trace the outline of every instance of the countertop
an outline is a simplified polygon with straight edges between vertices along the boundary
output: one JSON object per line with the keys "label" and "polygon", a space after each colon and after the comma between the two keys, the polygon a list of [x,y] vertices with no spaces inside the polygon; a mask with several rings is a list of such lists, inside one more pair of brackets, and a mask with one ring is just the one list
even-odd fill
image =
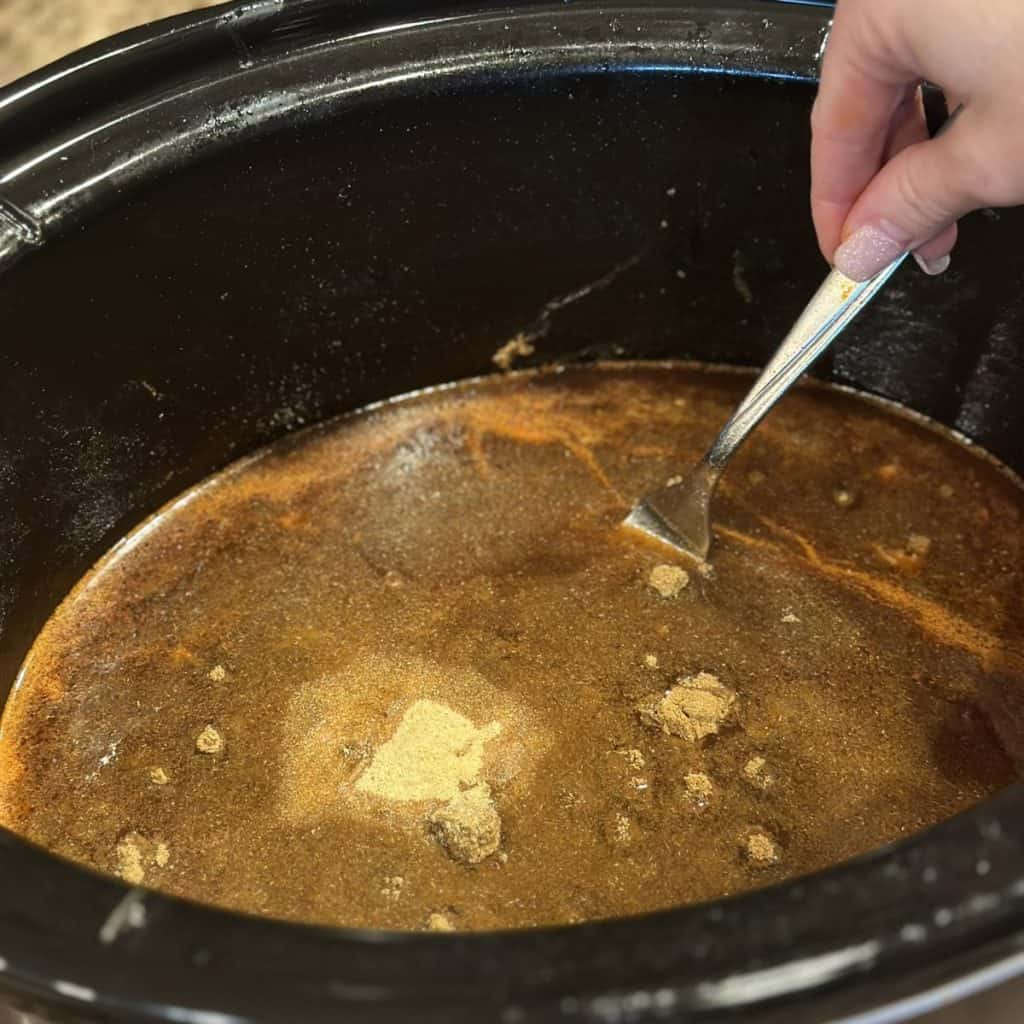
{"label": "countertop", "polygon": [[186,11],[213,5],[214,0],[0,0],[0,86],[96,40],[134,26]]}

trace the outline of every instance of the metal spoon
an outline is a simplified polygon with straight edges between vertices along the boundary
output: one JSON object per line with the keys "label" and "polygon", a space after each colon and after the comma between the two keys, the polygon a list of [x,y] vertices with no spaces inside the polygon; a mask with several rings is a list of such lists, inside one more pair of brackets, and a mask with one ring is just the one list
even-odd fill
{"label": "metal spoon", "polygon": [[[653,491],[638,501],[623,524],[704,562],[711,544],[710,509],[715,487],[731,456],[779,399],[876,294],[910,254],[905,253],[866,282],[856,283],[834,269],[826,278],[752,388],[700,462],[680,483]],[[937,138],[951,128],[965,108],[962,103],[951,112],[935,134]]]}
{"label": "metal spoon", "polygon": [[625,520],[625,525],[703,561],[707,556],[711,543],[710,510],[715,487],[730,458],[765,415],[875,295],[907,257],[903,255],[866,282],[856,282],[835,270],[828,275],[750,391],[701,460],[681,482],[650,492],[637,503]]}

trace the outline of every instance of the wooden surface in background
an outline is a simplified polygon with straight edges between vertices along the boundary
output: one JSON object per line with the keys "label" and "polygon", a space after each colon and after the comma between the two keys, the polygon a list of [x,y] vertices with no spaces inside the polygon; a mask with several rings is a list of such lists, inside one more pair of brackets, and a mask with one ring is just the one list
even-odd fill
{"label": "wooden surface in background", "polygon": [[182,12],[213,5],[213,0],[0,0],[0,86],[96,40],[134,26]]}

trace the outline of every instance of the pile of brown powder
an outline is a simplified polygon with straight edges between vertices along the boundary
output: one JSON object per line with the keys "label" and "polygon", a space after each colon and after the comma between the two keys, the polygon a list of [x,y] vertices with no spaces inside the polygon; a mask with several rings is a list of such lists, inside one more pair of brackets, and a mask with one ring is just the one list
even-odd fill
{"label": "pile of brown powder", "polygon": [[355,789],[392,801],[448,801],[479,782],[483,765],[484,745],[502,732],[501,724],[495,721],[479,729],[465,716],[436,701],[423,699],[414,702],[403,715],[393,735],[377,749],[370,762],[355,784]]}
{"label": "pile of brown powder", "polygon": [[694,742],[716,734],[732,713],[737,700],[736,694],[710,673],[702,672],[695,676],[685,678],[665,693],[651,695],[637,707],[641,723],[672,735]]}
{"label": "pile of brown powder", "polygon": [[488,785],[481,779],[485,744],[502,733],[501,723],[494,721],[478,729],[470,719],[444,704],[428,699],[419,699],[407,708],[392,736],[379,747],[355,784],[356,790],[393,802],[446,802],[427,816],[426,821],[438,842],[455,861],[475,865],[498,851],[501,837],[501,822]]}

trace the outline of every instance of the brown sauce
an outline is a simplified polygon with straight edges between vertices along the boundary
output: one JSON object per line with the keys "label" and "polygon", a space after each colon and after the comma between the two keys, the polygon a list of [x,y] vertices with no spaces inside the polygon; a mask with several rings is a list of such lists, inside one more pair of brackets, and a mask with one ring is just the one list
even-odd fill
{"label": "brown sauce", "polygon": [[927,827],[968,807],[1018,778],[1024,680],[1024,494],[995,462],[929,426],[837,389],[805,387],[784,400],[728,470],[718,498],[712,575],[640,542],[617,527],[633,498],[694,462],[750,382],[745,375],[637,364],[497,377],[411,397],[295,435],[215,476],[138,529],[81,582],[40,634],[4,714],[0,752],[2,823],[59,854],[130,881],[229,908],[311,922],[390,928],[493,929],[619,916],[719,897],[813,871]]}

